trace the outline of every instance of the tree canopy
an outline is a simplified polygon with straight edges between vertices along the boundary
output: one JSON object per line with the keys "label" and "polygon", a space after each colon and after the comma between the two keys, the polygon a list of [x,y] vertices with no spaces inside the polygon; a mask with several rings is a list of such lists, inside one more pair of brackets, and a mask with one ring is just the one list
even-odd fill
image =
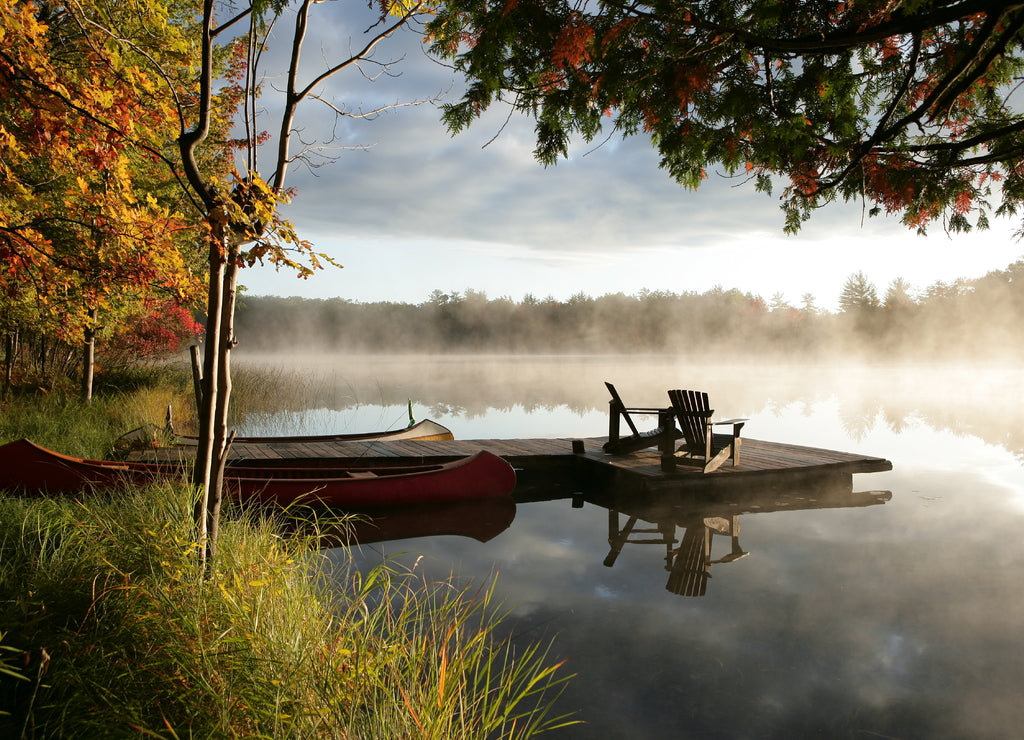
{"label": "tree canopy", "polygon": [[[63,339],[81,338],[82,329],[94,329],[96,309],[131,314],[156,294],[182,303],[194,297],[199,286],[191,253],[196,248],[195,225],[178,207],[182,192],[160,159],[174,136],[176,120],[171,102],[174,89],[168,89],[143,68],[153,56],[181,64],[181,41],[159,6],[139,4],[130,9],[100,1],[70,8],[61,5],[4,0],[0,21],[0,255],[0,326],[8,329],[26,317]],[[133,47],[117,48],[89,22],[90,14],[103,15],[135,41]]]}
{"label": "tree canopy", "polygon": [[991,215],[1015,214],[1024,200],[1024,116],[1016,90],[1021,77],[1024,7],[1017,3],[971,0],[755,1],[601,0],[589,4],[559,0],[444,0],[430,27],[434,51],[452,60],[470,83],[462,99],[445,107],[444,118],[451,131],[460,131],[499,100],[536,118],[536,157],[545,165],[567,156],[572,139],[594,140],[607,129],[623,135],[646,134],[661,156],[660,163],[681,185],[697,188],[713,166],[768,193],[781,185],[786,230],[795,233],[816,208],[838,200],[862,200],[871,214],[898,213],[906,225],[922,230],[933,221],[954,232],[987,226]]}

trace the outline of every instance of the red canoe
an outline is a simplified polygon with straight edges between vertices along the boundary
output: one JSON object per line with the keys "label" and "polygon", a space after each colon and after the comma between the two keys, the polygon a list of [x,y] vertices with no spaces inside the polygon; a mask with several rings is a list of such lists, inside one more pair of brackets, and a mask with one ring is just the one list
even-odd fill
{"label": "red canoe", "polygon": [[[263,468],[229,467],[225,474],[225,485],[229,494],[247,500],[286,505],[298,502],[344,508],[358,508],[472,500],[510,495],[515,486],[515,472],[506,461],[486,451],[448,463],[405,467],[285,467]],[[55,453],[24,439],[0,447],[0,489],[33,494],[74,492],[87,488],[101,488],[125,482],[142,483],[181,474],[183,470],[177,466],[84,459]]]}

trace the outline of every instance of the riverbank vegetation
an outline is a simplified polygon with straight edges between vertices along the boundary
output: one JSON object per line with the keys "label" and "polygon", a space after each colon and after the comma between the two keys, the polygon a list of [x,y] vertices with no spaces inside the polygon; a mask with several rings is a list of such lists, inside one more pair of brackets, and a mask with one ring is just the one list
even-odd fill
{"label": "riverbank vegetation", "polygon": [[[563,721],[552,714],[551,703],[565,678],[543,648],[511,639],[488,583],[431,582],[387,564],[362,572],[345,556],[327,558],[321,550],[321,524],[311,512],[270,512],[233,505],[221,525],[221,554],[212,572],[199,564],[193,516],[194,489],[181,480],[151,486],[55,499],[0,496],[0,729],[4,737],[57,737],[492,738],[525,738]],[[176,403],[189,378],[182,373],[147,371],[120,378],[130,391],[107,390],[89,403],[61,393],[22,393],[6,402],[0,422],[2,441],[27,435],[63,451],[98,456],[108,453],[116,431],[159,416],[166,401]]]}

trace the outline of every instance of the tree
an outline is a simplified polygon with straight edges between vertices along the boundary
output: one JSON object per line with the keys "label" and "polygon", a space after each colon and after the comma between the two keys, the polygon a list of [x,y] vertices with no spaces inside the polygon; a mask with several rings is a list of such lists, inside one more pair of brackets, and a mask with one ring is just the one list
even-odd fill
{"label": "tree", "polygon": [[880,305],[876,289],[864,273],[859,271],[848,278],[845,283],[839,298],[839,305],[842,312],[866,315],[878,309]]}
{"label": "tree", "polygon": [[[420,16],[422,3],[417,0],[379,0],[377,21],[366,30],[364,40],[349,53],[323,61],[320,70],[304,80],[300,75],[305,69],[302,56],[315,0],[301,0],[293,7],[283,0],[256,0],[248,4],[204,0],[195,33],[199,43],[198,73],[191,97],[179,99],[178,165],[190,188],[196,208],[205,220],[209,278],[198,439],[194,479],[201,492],[196,508],[196,518],[204,555],[213,560],[228,449],[227,421],[231,390],[230,351],[235,346],[234,317],[239,267],[265,261],[293,268],[306,278],[329,259],[313,250],[312,245],[298,238],[291,224],[280,217],[278,207],[293,195],[285,185],[290,165],[311,156],[316,147],[303,140],[304,149],[294,152],[291,147],[297,135],[296,118],[300,106],[310,100],[323,101],[336,116],[366,117],[395,106],[385,106],[377,111],[347,112],[319,93],[327,79],[347,70],[359,70],[362,62],[374,62],[386,77],[393,63],[373,60],[374,49],[383,41]],[[232,47],[240,52],[241,63],[228,69],[227,82],[241,104],[242,162],[229,183],[205,166],[199,153],[223,111],[214,92],[224,70],[218,65],[217,52]],[[282,38],[275,27],[284,22],[286,8],[292,19],[292,36],[285,36],[286,67],[272,70],[273,84],[263,88],[261,63],[275,38]],[[258,155],[267,139],[258,119],[269,104],[262,99],[278,92],[273,164],[261,174]],[[232,42],[226,35],[238,26],[242,33]]]}
{"label": "tree", "polygon": [[772,295],[770,306],[770,310],[773,312],[789,312],[792,308],[786,300],[785,295],[781,292],[777,292]]}
{"label": "tree", "polygon": [[647,134],[661,156],[661,166],[686,187],[697,188],[714,165],[768,193],[782,177],[786,231],[795,232],[816,208],[837,200],[863,199],[873,213],[899,213],[908,226],[920,229],[937,220],[953,232],[988,226],[990,212],[1013,215],[1024,202],[1024,111],[1012,99],[1024,61],[1024,8],[1015,3],[972,0],[923,0],[919,2],[754,0],[747,2],[651,0],[642,4],[610,0],[584,4],[555,0],[487,2],[480,0],[445,0],[430,27],[435,52],[454,61],[470,83],[462,99],[445,107],[444,118],[451,131],[460,131],[498,100],[536,118],[537,158],[548,166],[567,154],[573,136],[591,141],[608,125],[621,135]]}
{"label": "tree", "polygon": [[[292,195],[284,183],[291,164],[312,159],[318,144],[302,138],[302,149],[293,152],[299,106],[318,100],[339,117],[368,118],[395,105],[371,111],[346,111],[323,93],[325,81],[345,70],[365,72],[361,65],[374,66],[387,79],[393,63],[373,59],[377,45],[420,16],[421,3],[411,0],[380,0],[375,18],[354,50],[325,61],[317,72],[303,60],[302,53],[315,0],[240,3],[204,0],[196,5],[137,0],[125,6],[100,0],[51,5],[2,0],[4,4],[3,49],[0,53],[0,97],[17,102],[0,116],[0,178],[7,188],[0,195],[0,288],[33,286],[38,291],[40,269],[61,263],[35,259],[40,245],[53,245],[33,219],[22,217],[24,194],[35,195],[7,165],[29,159],[45,146],[75,144],[74,152],[60,158],[61,175],[75,158],[83,180],[70,180],[77,189],[64,205],[87,212],[74,219],[94,241],[103,280],[118,280],[106,269],[117,263],[119,229],[95,234],[94,226],[113,220],[110,214],[139,215],[130,226],[161,232],[159,202],[127,198],[128,188],[107,189],[104,170],[117,154],[148,159],[163,165],[165,177],[178,185],[196,228],[193,243],[201,245],[207,266],[205,345],[199,415],[200,425],[194,480],[201,492],[195,515],[204,555],[213,553],[228,442],[226,430],[231,388],[230,351],[235,343],[233,325],[238,269],[264,261],[309,275],[326,263],[277,211]],[[81,42],[73,48],[76,75],[55,63],[47,45],[58,23]],[[261,170],[258,155],[270,139],[258,119],[268,110],[276,111],[271,167]],[[262,61],[283,59],[283,69],[268,70],[273,81],[264,87]],[[232,149],[225,146],[232,125],[242,133]],[[284,38],[284,56],[269,53],[275,39]],[[293,22],[291,36],[279,32],[287,17]],[[17,132],[47,140],[23,142]],[[51,255],[62,257],[74,250],[53,251]],[[46,203],[36,209],[45,216]]]}
{"label": "tree", "polygon": [[[91,396],[93,341],[99,326],[98,311],[126,305],[158,290],[182,303],[193,296],[197,282],[185,255],[191,238],[186,219],[176,210],[178,189],[166,187],[167,171],[160,166],[161,152],[174,137],[173,89],[161,90],[138,65],[154,55],[168,58],[176,47],[174,35],[163,26],[146,26],[145,5],[130,10],[101,0],[70,7],[1,0],[0,33],[5,42],[0,54],[0,237],[0,315],[6,316],[9,332],[19,305],[37,316],[36,321],[61,340],[76,344],[84,339],[82,370],[83,396]],[[135,26],[134,36],[147,35],[148,51],[112,54],[105,34],[86,22],[90,13]]]}
{"label": "tree", "polygon": [[887,311],[904,311],[914,306],[914,300],[911,294],[911,286],[904,278],[895,278],[888,286],[884,299],[884,306]]}

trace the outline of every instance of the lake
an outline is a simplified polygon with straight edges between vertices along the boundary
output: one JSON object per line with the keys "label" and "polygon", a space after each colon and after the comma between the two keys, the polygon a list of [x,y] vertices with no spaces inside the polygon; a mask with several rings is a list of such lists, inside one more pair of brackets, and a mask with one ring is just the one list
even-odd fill
{"label": "lake", "polygon": [[[574,508],[571,498],[517,504],[513,524],[486,542],[459,536],[422,537],[361,546],[361,563],[397,558],[432,576],[484,581],[496,572],[498,597],[513,609],[508,623],[521,640],[554,638],[553,652],[574,675],[559,704],[585,723],[551,733],[551,738],[769,738],[773,737],[1002,738],[1019,736],[1024,726],[1024,618],[1024,431],[1024,371],[1011,366],[709,364],[676,357],[340,357],[298,360],[318,394],[311,408],[247,417],[239,434],[352,432],[405,426],[409,400],[417,418],[431,418],[451,428],[459,438],[600,436],[607,433],[606,379],[615,383],[627,406],[662,406],[668,387],[708,390],[718,418],[747,417],[743,436],[886,457],[894,466],[890,472],[854,475],[853,489],[867,505],[807,509],[816,490],[774,492],[752,511],[737,516],[738,536],[715,534],[702,595],[690,595],[674,581],[663,527],[637,520],[652,533],[610,549],[609,527],[627,521],[590,502]],[[244,355],[239,364],[273,362]],[[769,510],[784,499],[790,510]]]}

